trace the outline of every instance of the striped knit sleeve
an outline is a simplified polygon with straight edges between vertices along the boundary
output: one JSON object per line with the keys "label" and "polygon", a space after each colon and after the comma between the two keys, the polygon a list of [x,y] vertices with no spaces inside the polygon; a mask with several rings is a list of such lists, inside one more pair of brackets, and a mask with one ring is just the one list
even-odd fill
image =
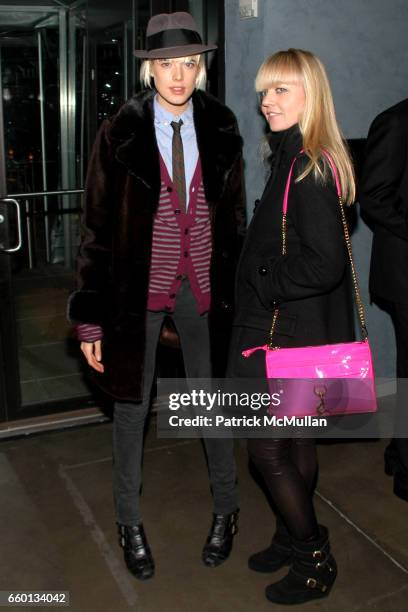
{"label": "striped knit sleeve", "polygon": [[103,335],[103,332],[101,327],[97,325],[91,324],[78,324],[76,328],[77,339],[81,342],[87,342],[92,343],[102,339]]}

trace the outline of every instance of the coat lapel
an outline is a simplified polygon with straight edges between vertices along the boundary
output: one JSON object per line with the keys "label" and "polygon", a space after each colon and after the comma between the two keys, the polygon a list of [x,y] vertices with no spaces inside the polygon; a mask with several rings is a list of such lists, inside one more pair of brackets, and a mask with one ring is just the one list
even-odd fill
{"label": "coat lapel", "polygon": [[262,200],[266,199],[273,186],[279,170],[287,169],[288,173],[294,157],[299,153],[302,147],[302,138],[297,125],[290,128],[280,135],[278,132],[267,137],[272,150],[273,160],[271,172],[267,180],[261,199]]}
{"label": "coat lapel", "polygon": [[155,200],[159,198],[160,184],[160,173],[159,152],[154,129],[153,103],[154,91],[148,91],[141,95],[135,96],[128,101],[114,119],[110,133],[112,140],[117,140],[116,153],[116,159],[127,167],[129,173],[136,177],[147,187],[152,189]]}

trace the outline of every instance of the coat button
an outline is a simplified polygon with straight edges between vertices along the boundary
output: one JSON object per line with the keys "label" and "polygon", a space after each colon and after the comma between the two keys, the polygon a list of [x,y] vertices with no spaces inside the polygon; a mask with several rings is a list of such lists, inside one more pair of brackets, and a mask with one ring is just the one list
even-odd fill
{"label": "coat button", "polygon": [[256,199],[254,202],[254,211],[255,211],[260,203],[260,199]]}
{"label": "coat button", "polygon": [[261,266],[258,268],[258,272],[261,276],[265,276],[268,272],[267,268],[265,266]]}
{"label": "coat button", "polygon": [[226,300],[225,302],[224,300],[220,302],[220,306],[222,310],[228,310],[232,307],[230,305]]}
{"label": "coat button", "polygon": [[223,258],[227,259],[229,256],[229,252],[227,250],[223,250],[221,254]]}

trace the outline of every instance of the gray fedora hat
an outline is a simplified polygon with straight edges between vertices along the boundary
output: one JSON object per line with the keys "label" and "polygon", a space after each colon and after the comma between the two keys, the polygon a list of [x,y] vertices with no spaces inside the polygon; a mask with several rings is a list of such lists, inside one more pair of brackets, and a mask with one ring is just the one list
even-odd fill
{"label": "gray fedora hat", "polygon": [[149,20],[146,33],[146,43],[147,49],[143,50],[135,50],[134,55],[139,58],[146,59],[155,59],[174,58],[200,54],[201,53],[217,49],[217,45],[204,45],[193,18],[188,12],[175,12],[169,14],[165,13],[159,14],[154,16]]}

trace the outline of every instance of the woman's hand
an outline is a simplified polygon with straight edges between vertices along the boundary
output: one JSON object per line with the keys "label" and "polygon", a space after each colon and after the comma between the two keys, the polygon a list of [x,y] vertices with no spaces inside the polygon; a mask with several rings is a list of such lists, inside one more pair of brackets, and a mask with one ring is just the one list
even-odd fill
{"label": "woman's hand", "polygon": [[103,373],[105,368],[101,362],[102,356],[101,344],[101,340],[98,340],[94,342],[81,342],[80,347],[89,365],[98,372]]}

